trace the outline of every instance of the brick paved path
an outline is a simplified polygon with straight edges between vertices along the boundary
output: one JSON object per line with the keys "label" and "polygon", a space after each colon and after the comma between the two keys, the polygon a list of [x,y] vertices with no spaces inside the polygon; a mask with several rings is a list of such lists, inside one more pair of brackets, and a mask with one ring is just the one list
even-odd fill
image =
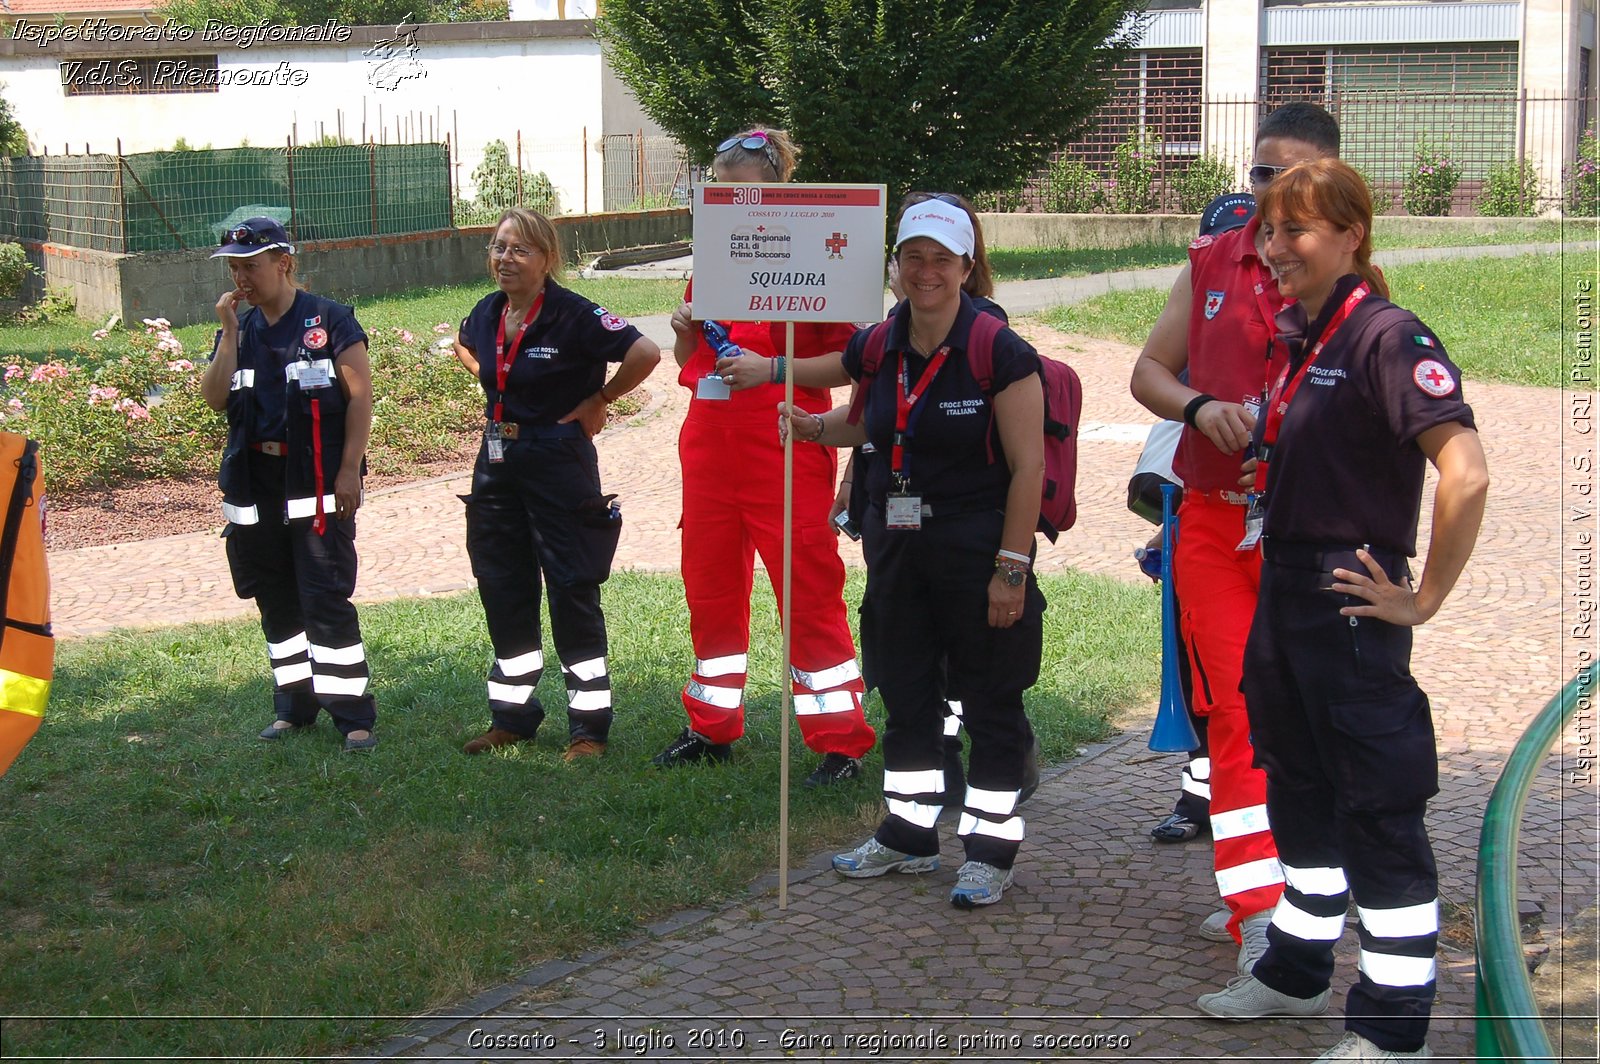
{"label": "brick paved path", "polygon": [[[1206,846],[1155,847],[1143,833],[1172,796],[1177,759],[1149,754],[1137,728],[1052,771],[1027,809],[1029,831],[1015,886],[995,909],[959,914],[944,901],[956,861],[932,876],[846,883],[825,870],[826,854],[814,855],[796,877],[786,913],[762,892],[712,913],[682,913],[620,951],[546,965],[377,1051],[384,1056],[476,1060],[593,1058],[594,1030],[604,1029],[615,1057],[618,1034],[655,1055],[699,1059],[779,1058],[786,1027],[815,1039],[788,1056],[867,1057],[866,1048],[844,1046],[844,1035],[883,1032],[905,1038],[872,1059],[1307,1059],[1339,1037],[1336,1017],[1227,1026],[1196,1017],[1192,1000],[1232,974],[1233,950],[1191,934],[1215,904]],[[1446,902],[1471,906],[1477,834],[1490,787],[1525,722],[1559,685],[1559,394],[1547,390],[1469,383],[1494,478],[1489,511],[1476,555],[1444,612],[1417,633],[1415,666],[1433,701],[1441,755],[1441,789],[1430,817]],[[54,554],[57,628],[69,636],[125,625],[243,615],[251,609],[231,594],[220,544],[208,533]],[[1025,321],[1020,330],[1048,353],[1068,357],[1084,377],[1086,398],[1079,527],[1040,555],[1042,568],[1071,567],[1135,578],[1128,552],[1150,532],[1122,503],[1144,416],[1126,392],[1132,348],[1057,334]],[[472,585],[462,545],[461,476],[374,494],[362,511],[362,600],[457,590]],[[603,482],[623,496],[627,517],[619,563],[667,571],[677,566],[676,434],[686,400],[664,365],[653,381],[645,414],[600,437]],[[1594,796],[1562,782],[1552,761],[1537,785],[1522,824],[1523,895],[1540,901],[1552,925],[1593,902],[1596,867],[1590,814]],[[1440,955],[1440,997],[1431,1041],[1440,1060],[1459,1059],[1472,1047],[1473,974],[1471,953],[1446,947]],[[1042,1039],[1097,1034],[1128,1038],[1127,1045],[1058,1049]],[[1353,935],[1343,941],[1336,986],[1353,979]],[[518,1036],[528,1049],[482,1049],[484,1033]],[[703,1049],[689,1044],[695,1028],[724,1039]],[[664,318],[641,323],[664,340]]]}

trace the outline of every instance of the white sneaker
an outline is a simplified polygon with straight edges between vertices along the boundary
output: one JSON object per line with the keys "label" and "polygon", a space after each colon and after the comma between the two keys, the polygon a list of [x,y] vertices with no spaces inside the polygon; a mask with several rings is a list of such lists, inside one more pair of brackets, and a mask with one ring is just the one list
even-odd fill
{"label": "white sneaker", "polygon": [[1231,917],[1231,909],[1225,907],[1209,915],[1202,923],[1199,928],[1198,933],[1201,938],[1211,941],[1222,942],[1233,942],[1233,937],[1226,927]]}
{"label": "white sneaker", "polygon": [[1431,1049],[1425,1044],[1416,1051],[1385,1051],[1355,1032],[1347,1032],[1342,1040],[1325,1054],[1316,1058],[1317,1062],[1349,1061],[1366,1062],[1381,1062],[1432,1059]]}
{"label": "white sneaker", "polygon": [[1196,1003],[1202,1010],[1216,1018],[1237,1021],[1251,1020],[1272,1016],[1312,1016],[1321,1014],[1326,1010],[1331,996],[1331,991],[1326,989],[1313,998],[1306,999],[1289,996],[1265,985],[1252,976],[1247,975],[1232,979],[1224,990],[1201,996]]}
{"label": "white sneaker", "polygon": [[1269,945],[1266,932],[1271,920],[1271,911],[1262,911],[1245,918],[1241,926],[1242,941],[1236,964],[1236,969],[1239,975],[1250,975],[1256,962],[1264,955]]}
{"label": "white sneaker", "polygon": [[1014,869],[1001,869],[986,863],[968,860],[959,868],[957,881],[950,895],[951,903],[958,908],[966,909],[993,904],[999,901],[1003,893],[1014,882]]}
{"label": "white sneaker", "polygon": [[938,856],[916,856],[903,853],[885,846],[877,841],[875,837],[871,837],[854,850],[833,856],[832,865],[836,871],[849,878],[869,878],[881,876],[892,871],[914,874],[938,870],[940,862]]}

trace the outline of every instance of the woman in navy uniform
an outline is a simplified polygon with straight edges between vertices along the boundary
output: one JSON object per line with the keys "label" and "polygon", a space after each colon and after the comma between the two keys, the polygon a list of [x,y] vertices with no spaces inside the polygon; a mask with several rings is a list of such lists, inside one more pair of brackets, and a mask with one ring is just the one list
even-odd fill
{"label": "woman in navy uniform", "polygon": [[375,748],[375,708],[357,613],[351,602],[357,571],[354,516],[358,508],[373,406],[366,336],[349,307],[299,289],[295,281],[294,249],[280,223],[261,216],[228,230],[213,257],[226,258],[234,286],[216,302],[221,325],[211,363],[202,380],[202,396],[213,409],[227,412],[228,438],[220,468],[227,556],[237,594],[257,600],[274,678],[275,721],[259,735],[270,741],[315,723],[319,706],[327,710],[344,737],[345,751]]}
{"label": "woman in navy uniform", "polygon": [[[1043,401],[1038,354],[1017,335],[1002,327],[992,343],[992,389],[986,394],[967,363],[967,344],[978,312],[961,287],[972,266],[975,236],[966,212],[935,198],[913,206],[900,217],[895,251],[907,297],[892,316],[879,370],[866,383],[865,417],[853,427],[843,409],[818,416],[791,407],[780,425],[800,441],[849,447],[870,440],[877,450],[866,473],[867,505],[862,526],[871,611],[863,617],[862,635],[888,715],[884,738],[886,816],[871,839],[832,860],[836,871],[851,878],[932,871],[939,865],[937,824],[944,787],[944,697],[961,701],[972,744],[963,812],[958,829],[967,856],[949,898],[960,909],[995,903],[1009,884],[1025,826],[1017,811],[1029,734],[1021,695],[1036,681],[1041,657],[1043,600],[1031,568],[1043,481]],[[860,382],[869,330],[856,333],[842,357],[846,372]]]}
{"label": "woman in navy uniform", "polygon": [[[1243,689],[1258,761],[1268,774],[1267,806],[1287,883],[1268,930],[1269,947],[1248,975],[1199,1001],[1207,1012],[1226,1019],[1319,1014],[1329,1000],[1334,948],[1353,894],[1360,921],[1360,971],[1346,1001],[1346,1037],[1320,1061],[1427,1059],[1425,1037],[1436,986],[1437,872],[1424,824],[1427,800],[1437,792],[1437,757],[1428,699],[1411,674],[1412,629],[1437,613],[1472,553],[1489,484],[1485,460],[1457,370],[1431,329],[1389,301],[1382,275],[1370,264],[1371,198],[1359,175],[1335,159],[1297,165],[1276,178],[1259,197],[1266,256],[1289,303],[1276,320],[1289,356],[1256,427],[1255,503],[1247,529],[1260,528],[1264,550],[1260,597],[1245,653]],[[1415,586],[1410,575],[1426,462],[1439,471],[1427,561]]]}
{"label": "woman in navy uniform", "polygon": [[[486,394],[486,427],[467,502],[467,548],[484,607],[495,658],[487,680],[492,725],[464,747],[465,753],[476,754],[532,738],[545,714],[535,691],[544,670],[539,605],[541,571],[546,584],[555,646],[567,684],[569,732],[566,760],[604,754],[612,718],[607,635],[600,594],[620,535],[621,517],[610,496],[602,495],[593,436],[605,426],[607,406],[639,384],[659,362],[659,348],[625,320],[554,282],[562,260],[558,236],[548,219],[533,210],[514,207],[503,214],[488,250],[488,269],[499,290],[480,301],[459,327],[456,351],[463,364],[478,376]],[[607,381],[606,363],[622,363]]]}

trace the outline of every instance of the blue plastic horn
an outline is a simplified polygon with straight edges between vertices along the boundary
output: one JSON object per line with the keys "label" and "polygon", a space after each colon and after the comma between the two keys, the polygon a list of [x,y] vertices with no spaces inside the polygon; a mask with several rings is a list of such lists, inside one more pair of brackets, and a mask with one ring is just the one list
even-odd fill
{"label": "blue plastic horn", "polygon": [[1162,663],[1160,700],[1148,748],[1160,752],[1187,752],[1198,748],[1200,744],[1185,703],[1180,672],[1181,664],[1178,639],[1178,622],[1172,576],[1172,562],[1177,531],[1177,518],[1172,509],[1173,499],[1178,489],[1174,484],[1162,484],[1163,529],[1161,582],[1162,630]]}

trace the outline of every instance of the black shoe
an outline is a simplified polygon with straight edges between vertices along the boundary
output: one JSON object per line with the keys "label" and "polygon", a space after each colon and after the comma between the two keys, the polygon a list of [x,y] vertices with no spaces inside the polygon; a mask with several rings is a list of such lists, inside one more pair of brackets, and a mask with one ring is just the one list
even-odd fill
{"label": "black shoe", "polygon": [[275,741],[293,733],[301,731],[313,725],[299,725],[290,723],[285,727],[278,726],[283,721],[275,721],[258,734],[258,738],[269,741]]}
{"label": "black shoe", "polygon": [[1157,843],[1180,843],[1189,841],[1197,837],[1202,831],[1202,826],[1179,813],[1171,813],[1149,832],[1151,837]]}
{"label": "black shoe", "polygon": [[859,759],[851,758],[839,753],[827,753],[819,765],[803,782],[803,786],[810,788],[830,785],[861,777],[861,763]]}
{"label": "black shoe", "polygon": [[685,728],[678,738],[652,759],[651,763],[658,767],[672,767],[708,759],[717,762],[726,762],[731,756],[731,744],[712,744],[689,729]]}
{"label": "black shoe", "polygon": [[1040,782],[1039,747],[1037,735],[1030,735],[1030,740],[1025,756],[1021,786],[1017,804],[1020,805],[1028,800],[1036,791]]}

